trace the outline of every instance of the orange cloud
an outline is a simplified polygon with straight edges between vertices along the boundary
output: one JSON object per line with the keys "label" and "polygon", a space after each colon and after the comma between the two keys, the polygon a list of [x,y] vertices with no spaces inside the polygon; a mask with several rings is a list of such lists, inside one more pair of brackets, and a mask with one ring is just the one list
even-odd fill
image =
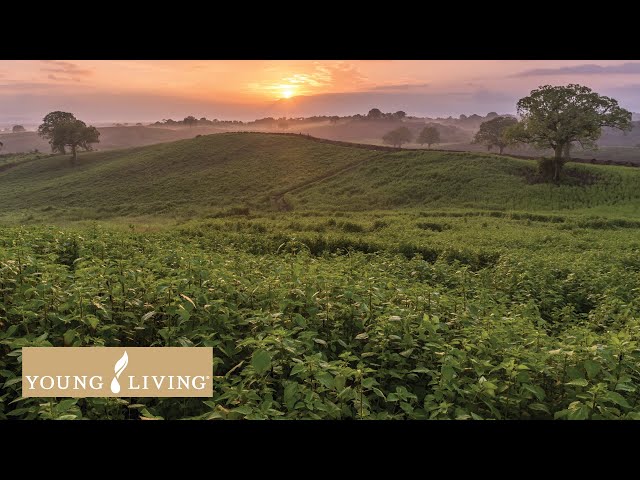
{"label": "orange cloud", "polygon": [[[335,63],[309,62],[309,65],[302,65],[297,69],[302,70],[306,68],[307,71],[299,71],[295,73],[287,73],[282,75],[275,81],[254,82],[248,83],[248,89],[255,93],[271,96],[287,97],[292,95],[306,95],[342,91],[352,91],[360,89],[367,84],[367,79],[356,66],[347,62],[340,61]],[[274,67],[270,67],[269,71],[277,71]]]}
{"label": "orange cloud", "polygon": [[42,60],[41,62],[46,66],[40,68],[41,71],[45,72],[49,72],[47,78],[56,81],[80,81],[82,77],[84,77],[94,74],[90,69],[82,68],[72,62],[53,60]]}

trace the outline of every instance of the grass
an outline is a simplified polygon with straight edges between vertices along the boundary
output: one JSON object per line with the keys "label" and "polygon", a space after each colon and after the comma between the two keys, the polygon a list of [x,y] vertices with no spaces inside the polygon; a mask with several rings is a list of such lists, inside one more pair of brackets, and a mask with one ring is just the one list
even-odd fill
{"label": "grass", "polygon": [[[248,208],[253,211],[266,211],[286,205],[298,210],[322,209],[357,210],[411,208],[563,211],[567,209],[584,211],[614,206],[629,215],[637,215],[640,202],[640,172],[633,169],[590,165],[568,166],[569,178],[560,185],[529,182],[535,170],[535,162],[480,153],[414,152],[380,152],[316,142],[296,137],[263,134],[229,133],[131,149],[81,154],[77,167],[71,167],[66,156],[52,156],[20,164],[0,172],[0,219],[9,222],[67,221],[146,216],[179,219],[222,215],[234,208]],[[585,176],[593,180],[585,184],[580,181]]]}
{"label": "grass", "polygon": [[[386,155],[368,162],[359,167],[293,195],[294,206],[302,209],[317,206],[347,210],[418,207],[440,208],[472,208],[476,209],[561,211],[567,209],[587,209],[604,205],[629,206],[637,213],[640,202],[640,171],[615,167],[575,165],[567,167],[568,179],[560,185],[541,183],[531,184],[528,179],[534,172],[535,162],[485,154],[429,152],[401,152]],[[582,173],[596,178],[593,184],[583,185],[580,180],[574,180],[572,176],[580,177]]]}
{"label": "grass", "polygon": [[234,206],[269,207],[271,196],[305,181],[362,160],[378,156],[378,152],[315,143],[298,138],[273,135],[256,135],[235,133],[206,136],[188,140],[131,149],[80,154],[77,167],[70,167],[68,157],[55,156],[0,172],[0,210],[5,214],[19,209],[40,210],[44,209],[78,211],[80,219],[85,216],[96,218],[112,216],[157,214],[206,208],[213,210]]}

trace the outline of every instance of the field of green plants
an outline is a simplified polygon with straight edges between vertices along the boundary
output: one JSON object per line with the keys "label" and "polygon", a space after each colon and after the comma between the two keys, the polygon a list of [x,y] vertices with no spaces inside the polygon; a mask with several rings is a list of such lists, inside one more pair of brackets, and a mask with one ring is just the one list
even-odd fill
{"label": "field of green plants", "polygon": [[[133,149],[83,154],[74,168],[65,156],[6,156],[0,175],[0,419],[640,419],[640,170],[620,167],[570,164],[560,185],[539,182],[534,162],[479,153],[387,152],[324,144],[297,137],[248,134],[223,134]],[[27,346],[97,346],[206,346],[214,348],[214,395],[211,399],[147,398],[26,399],[21,397],[21,348]]]}
{"label": "field of green plants", "polygon": [[[0,418],[129,419],[144,418],[243,419],[640,419],[639,291],[640,287],[640,222],[627,219],[472,210],[453,212],[409,210],[401,212],[334,213],[295,212],[236,216],[187,223],[176,227],[142,231],[134,225],[87,224],[62,228],[49,226],[7,227],[0,232],[0,379],[4,384],[0,398]],[[212,346],[214,350],[214,396],[210,399],[23,399],[20,395],[20,347],[40,345]]]}

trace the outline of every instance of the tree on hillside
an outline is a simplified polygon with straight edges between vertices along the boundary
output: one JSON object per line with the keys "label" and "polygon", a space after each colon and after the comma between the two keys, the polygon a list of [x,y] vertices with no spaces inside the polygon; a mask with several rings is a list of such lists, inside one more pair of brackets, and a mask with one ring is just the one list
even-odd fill
{"label": "tree on hillside", "polygon": [[91,150],[91,144],[99,142],[100,133],[94,126],[88,126],[82,121],[76,119],[74,115],[67,112],[56,111],[48,114],[44,117],[43,122],[38,129],[38,134],[42,137],[49,140],[53,152],[66,154],[66,148],[70,147],[72,155],[71,160],[71,165],[74,166],[77,159],[77,149]]}
{"label": "tree on hillside", "polygon": [[367,117],[370,120],[377,120],[383,118],[383,113],[377,108],[373,108],[368,112]]}
{"label": "tree on hillside", "polygon": [[395,119],[401,120],[405,118],[406,117],[406,113],[403,111],[398,111],[394,114]]}
{"label": "tree on hillside", "polygon": [[184,118],[183,123],[191,128],[192,127],[198,123],[198,120],[193,116],[189,116]]}
{"label": "tree on hillside", "polygon": [[435,126],[431,125],[432,126],[425,126],[419,135],[416,141],[421,145],[426,143],[429,149],[432,144],[440,143],[440,136],[439,132]]}
{"label": "tree on hillside", "polygon": [[517,111],[523,120],[508,130],[507,134],[512,140],[534,145],[539,148],[551,148],[554,152],[554,158],[541,162],[541,169],[543,174],[554,180],[559,179],[561,170],[566,160],[564,153],[567,146],[575,142],[580,144],[583,148],[597,148],[596,142],[602,133],[602,127],[616,128],[623,131],[630,130],[632,114],[619,106],[616,100],[593,92],[590,88],[575,84],[564,86],[554,86],[546,85],[532,91],[529,96],[518,100]]}
{"label": "tree on hillside", "polygon": [[502,154],[505,147],[511,144],[512,140],[507,134],[508,129],[518,123],[517,120],[511,117],[504,117],[498,116],[481,124],[479,129],[474,138],[472,143],[486,145],[489,152],[494,147],[498,147],[500,155]]}
{"label": "tree on hillside", "polygon": [[12,132],[15,133],[21,132],[25,132],[27,130],[21,125],[14,125],[12,128]]}
{"label": "tree on hillside", "polygon": [[337,124],[339,122],[340,118],[339,116],[330,116],[329,119],[330,123],[335,124]]}
{"label": "tree on hillside", "polygon": [[488,120],[495,118],[499,116],[496,112],[489,112],[486,116],[485,118]]}
{"label": "tree on hillside", "polygon": [[411,141],[412,137],[411,133],[407,127],[400,127],[393,130],[384,135],[382,139],[383,139],[384,143],[399,147],[404,143],[407,143]]}

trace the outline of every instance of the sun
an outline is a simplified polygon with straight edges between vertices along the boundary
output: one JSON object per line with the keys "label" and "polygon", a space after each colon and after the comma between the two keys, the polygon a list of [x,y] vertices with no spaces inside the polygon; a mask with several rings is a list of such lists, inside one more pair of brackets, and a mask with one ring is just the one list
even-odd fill
{"label": "sun", "polygon": [[282,90],[281,94],[282,98],[288,99],[292,97],[294,95],[294,91],[290,88],[286,88]]}

